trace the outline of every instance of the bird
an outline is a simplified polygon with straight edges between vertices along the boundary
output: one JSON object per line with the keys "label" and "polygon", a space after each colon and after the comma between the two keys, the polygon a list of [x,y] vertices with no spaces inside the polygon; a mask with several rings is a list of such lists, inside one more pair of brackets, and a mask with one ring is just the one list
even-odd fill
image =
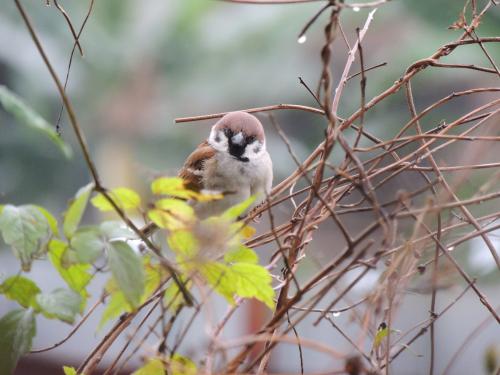
{"label": "bird", "polygon": [[224,198],[205,202],[193,202],[193,207],[197,215],[201,219],[220,214],[232,206],[241,202],[253,195],[257,198],[250,207],[248,211],[262,203],[271,192],[273,176],[272,160],[266,148],[266,141],[264,129],[261,123],[255,116],[243,111],[228,112],[213,125],[208,138],[197,147],[187,158],[178,175],[182,178],[189,189],[202,192],[206,191],[222,193]]}
{"label": "bird", "polygon": [[[250,211],[261,204],[271,192],[273,177],[273,167],[271,158],[266,148],[266,140],[263,126],[255,116],[243,111],[235,111],[226,114],[212,126],[209,136],[188,156],[178,174],[184,181],[185,186],[189,189],[197,192],[216,193],[222,194],[223,198],[206,201],[190,201],[198,218],[202,219],[219,215],[234,205],[244,201],[254,195],[255,199],[246,212]],[[157,229],[153,222],[145,226],[141,231],[147,236]]]}

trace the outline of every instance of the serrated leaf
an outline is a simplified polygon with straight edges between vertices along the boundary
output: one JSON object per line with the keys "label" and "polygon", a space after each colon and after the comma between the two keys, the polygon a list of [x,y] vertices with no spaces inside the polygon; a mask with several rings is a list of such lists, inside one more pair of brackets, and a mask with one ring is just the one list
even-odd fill
{"label": "serrated leaf", "polygon": [[78,375],[76,369],[75,369],[72,367],[67,366],[63,366],[63,370],[65,375]]}
{"label": "serrated leaf", "polygon": [[[121,209],[126,210],[132,209],[139,208],[141,201],[139,194],[133,190],[125,187],[122,187],[111,190],[109,193],[109,195],[113,200]],[[114,208],[102,194],[99,194],[90,200],[93,206],[104,212],[109,211],[114,211]]]}
{"label": "serrated leaf", "polygon": [[226,210],[220,217],[227,220],[235,220],[239,218],[252,204],[255,200],[257,196],[253,195],[252,196],[242,202],[235,205]]}
{"label": "serrated leaf", "polygon": [[15,256],[20,259],[22,268],[26,272],[30,270],[33,259],[43,254],[47,250],[45,246],[49,238],[50,232],[50,228],[46,218],[36,207],[30,205],[18,206],[6,205],[0,215],[0,229],[5,243],[11,246]]}
{"label": "serrated leaf", "polygon": [[227,252],[224,256],[224,261],[228,263],[234,263],[239,262],[243,263],[256,264],[258,263],[259,258],[255,251],[245,246],[241,245],[234,250]]}
{"label": "serrated leaf", "polygon": [[21,306],[26,307],[36,307],[36,302],[35,298],[41,291],[37,285],[31,280],[25,277],[19,275],[7,278],[0,286],[0,293],[4,294],[8,299],[14,300],[18,302]]}
{"label": "serrated leaf", "polygon": [[100,230],[103,236],[110,240],[121,238],[130,239],[136,239],[137,235],[129,228],[119,221],[105,221],[100,224]]}
{"label": "serrated leaf", "polygon": [[132,375],[166,375],[165,368],[165,366],[161,360],[156,358],[151,359],[150,357],[145,365],[140,368],[134,372],[133,373]]}
{"label": "serrated leaf", "polygon": [[180,255],[184,258],[189,259],[195,257],[198,252],[199,248],[198,240],[195,237],[191,231],[185,230],[178,230],[171,233],[168,238],[167,241],[170,248],[172,250],[178,255]]}
{"label": "serrated leaf", "polygon": [[64,268],[63,261],[63,256],[68,247],[67,244],[59,240],[51,240],[49,244],[49,259],[60,275],[71,289],[78,293],[83,297],[87,297],[86,287],[92,278],[92,275],[88,272],[91,268],[91,265],[87,264],[74,264]]}
{"label": "serrated leaf", "polygon": [[171,374],[174,375],[197,375],[197,368],[194,362],[189,358],[176,353],[171,357],[169,362],[170,366]]}
{"label": "serrated leaf", "polygon": [[19,123],[36,130],[48,137],[61,151],[68,160],[72,157],[72,150],[70,146],[64,142],[62,138],[57,133],[54,127],[50,124],[41,116],[26,104],[25,104],[23,100],[4,86],[0,84],[0,102],[6,111],[13,115]]}
{"label": "serrated leaf", "polygon": [[157,226],[171,230],[171,231],[181,229],[191,225],[195,219],[195,216],[193,208],[185,202],[177,199],[160,199],[155,204],[156,208],[148,211],[148,216]]}
{"label": "serrated leaf", "polygon": [[142,294],[144,293],[145,281],[144,268],[140,256],[126,243],[122,241],[113,241],[108,249],[108,261],[113,277],[120,289],[124,294],[127,300],[133,308],[137,307],[140,303]]}
{"label": "serrated leaf", "polygon": [[55,318],[71,324],[74,322],[76,316],[80,310],[82,300],[80,294],[70,290],[59,288],[49,293],[39,294],[36,296],[36,300],[44,316],[48,318]]}
{"label": "serrated leaf", "polygon": [[75,252],[76,257],[79,262],[84,263],[92,263],[103,254],[104,249],[106,245],[98,230],[94,229],[95,228],[87,229],[84,228],[77,231],[72,237],[70,242],[70,246]]}
{"label": "serrated leaf", "polygon": [[66,237],[70,239],[76,231],[80,223],[82,217],[85,210],[91,193],[94,185],[91,183],[79,189],[74,198],[70,203],[68,209],[64,215],[63,228],[63,232]]}
{"label": "serrated leaf", "polygon": [[17,365],[18,360],[25,354],[30,351],[32,344],[32,340],[36,333],[36,324],[33,311],[31,308],[27,310],[16,310],[8,313],[0,319],[0,375],[8,375],[13,373]]}
{"label": "serrated leaf", "polygon": [[274,304],[273,298],[274,294],[271,284],[272,279],[268,271],[263,267],[259,265],[244,263],[237,263],[230,266],[221,263],[213,262],[209,262],[200,266],[200,271],[215,290],[226,298],[230,303],[234,303],[234,296],[237,295],[244,298],[255,298],[265,303],[268,307],[273,308]]}

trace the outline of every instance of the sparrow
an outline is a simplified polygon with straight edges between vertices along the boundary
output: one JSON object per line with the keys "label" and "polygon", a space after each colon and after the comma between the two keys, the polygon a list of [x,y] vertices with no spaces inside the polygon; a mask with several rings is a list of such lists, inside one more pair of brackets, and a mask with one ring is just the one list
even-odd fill
{"label": "sparrow", "polygon": [[272,161],[266,149],[265,133],[261,122],[254,116],[245,112],[229,112],[213,125],[208,139],[203,142],[189,155],[179,173],[179,177],[183,178],[187,187],[193,190],[203,192],[203,191],[222,193],[224,198],[205,202],[193,202],[193,206],[197,215],[201,219],[220,214],[230,207],[247,199],[254,194],[256,199],[248,211],[262,203],[271,190],[273,177]]}

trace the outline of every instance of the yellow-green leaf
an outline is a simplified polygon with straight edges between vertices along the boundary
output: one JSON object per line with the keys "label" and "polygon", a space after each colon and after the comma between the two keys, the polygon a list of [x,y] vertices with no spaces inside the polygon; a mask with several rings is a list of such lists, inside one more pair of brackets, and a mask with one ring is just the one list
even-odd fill
{"label": "yellow-green leaf", "polygon": [[40,288],[31,280],[25,277],[19,275],[7,278],[0,286],[0,293],[4,294],[8,299],[14,300],[18,302],[21,306],[26,307],[36,307],[36,303],[35,299],[36,295],[41,292]]}
{"label": "yellow-green leaf", "polygon": [[[139,194],[133,190],[125,187],[121,187],[112,190],[108,193],[117,206],[124,210],[135,209],[140,207],[141,201]],[[102,211],[113,211],[114,207],[109,202],[104,195],[99,194],[92,198],[91,202],[94,206]]]}
{"label": "yellow-green leaf", "polygon": [[388,334],[388,328],[385,322],[382,322],[379,326],[377,330],[377,332],[373,342],[373,348],[376,349],[379,347],[382,341]]}
{"label": "yellow-green leaf", "polygon": [[226,253],[224,256],[224,261],[228,263],[234,263],[239,262],[244,263],[257,264],[259,259],[255,251],[243,245],[240,245],[235,249]]}
{"label": "yellow-green leaf", "polygon": [[120,290],[116,290],[108,297],[108,301],[106,307],[104,311],[97,329],[100,330],[109,320],[114,319],[118,317],[122,314],[126,312],[131,312],[132,309],[126,299],[124,294]]}
{"label": "yellow-green leaf", "polygon": [[67,366],[63,366],[63,370],[65,375],[78,375],[76,369],[75,369],[72,367]]}
{"label": "yellow-green leaf", "polygon": [[151,185],[151,189],[154,194],[159,195],[167,195],[173,197],[184,199],[193,199],[199,201],[209,201],[213,200],[222,199],[223,195],[219,193],[201,193],[191,190],[187,188],[183,179],[178,177],[162,177],[153,181]]}
{"label": "yellow-green leaf", "polygon": [[83,297],[87,297],[86,287],[92,278],[92,275],[88,272],[92,267],[88,264],[74,264],[64,268],[63,261],[63,257],[68,245],[64,242],[55,239],[50,241],[49,246],[49,258],[52,263],[60,275],[71,289],[78,293]]}
{"label": "yellow-green leaf", "polygon": [[135,371],[132,375],[166,375],[165,368],[165,366],[161,360],[156,358],[150,358],[144,366]]}
{"label": "yellow-green leaf", "polygon": [[175,230],[184,228],[192,224],[195,219],[195,216],[193,208],[185,202],[177,199],[160,199],[155,204],[155,208],[148,212],[148,217],[157,225],[161,228],[165,228],[171,230]]}
{"label": "yellow-green leaf", "polygon": [[252,204],[255,200],[256,198],[255,194],[242,202],[235,205],[226,210],[221,216],[223,218],[229,220],[234,220],[240,217]]}
{"label": "yellow-green leaf", "polygon": [[77,229],[80,223],[82,217],[87,206],[88,200],[94,185],[91,183],[79,189],[74,198],[70,203],[68,209],[64,215],[63,228],[63,232],[66,237],[70,239]]}
{"label": "yellow-green leaf", "polygon": [[49,211],[44,208],[43,207],[34,205],[45,217],[53,233],[57,236],[59,236],[58,224],[56,219],[55,218]]}
{"label": "yellow-green leaf", "polygon": [[189,358],[176,353],[171,357],[170,362],[170,369],[172,375],[197,375],[197,368],[194,362]]}
{"label": "yellow-green leaf", "polygon": [[171,233],[167,239],[169,246],[177,255],[181,255],[183,258],[190,259],[196,256],[198,252],[199,248],[198,240],[195,237],[191,231],[185,230],[178,230]]}

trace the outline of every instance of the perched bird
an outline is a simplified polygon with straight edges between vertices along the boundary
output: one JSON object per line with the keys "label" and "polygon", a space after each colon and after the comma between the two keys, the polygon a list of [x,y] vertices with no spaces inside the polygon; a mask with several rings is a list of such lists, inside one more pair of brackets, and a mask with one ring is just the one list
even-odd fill
{"label": "perched bird", "polygon": [[[230,207],[247,199],[252,195],[256,195],[257,199],[253,203],[249,210],[259,205],[271,191],[273,175],[271,159],[266,149],[266,144],[263,126],[256,117],[245,112],[231,112],[222,117],[212,128],[208,139],[199,145],[188,157],[177,175],[183,179],[189,189],[200,192],[209,192],[222,193],[224,198],[205,202],[193,202],[193,206],[198,217],[202,219],[220,214]],[[146,235],[150,235],[157,227],[151,222],[141,230]]]}
{"label": "perched bird", "polygon": [[266,144],[263,126],[256,117],[245,112],[231,112],[222,117],[212,128],[208,139],[202,143],[190,154],[179,172],[179,176],[185,180],[188,187],[197,191],[213,191],[222,193],[225,198],[208,202],[196,202],[194,207],[198,217],[203,218],[221,213],[228,208],[248,198],[252,195],[257,195],[257,199],[250,209],[261,203],[271,191],[273,174],[271,159],[266,149]]}

